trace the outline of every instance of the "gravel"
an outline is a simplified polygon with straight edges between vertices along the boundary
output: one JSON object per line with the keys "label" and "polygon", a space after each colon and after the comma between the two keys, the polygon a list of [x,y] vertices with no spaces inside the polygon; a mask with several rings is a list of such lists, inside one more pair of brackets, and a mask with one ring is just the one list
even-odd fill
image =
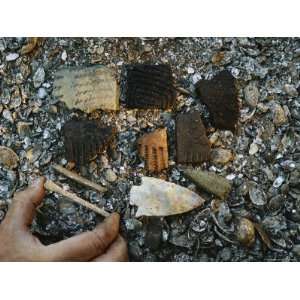
{"label": "gravel", "polygon": [[44,82],[45,78],[45,72],[43,67],[39,67],[35,73],[33,77],[33,84],[35,88],[36,88],[40,87],[43,82]]}
{"label": "gravel", "polygon": [[[112,211],[117,211],[122,215],[121,230],[128,240],[130,259],[136,261],[298,261],[300,240],[300,156],[299,39],[293,38],[159,38],[148,40],[137,38],[48,38],[32,53],[21,56],[20,51],[27,41],[23,38],[0,38],[0,146],[10,147],[19,157],[18,167],[12,170],[0,165],[0,222],[4,217],[14,192],[25,187],[38,175],[45,175],[93,203]],[[137,153],[136,141],[141,135],[163,126],[167,128],[169,147],[169,169],[155,176],[194,190],[206,200],[204,207],[182,215],[163,218],[158,221],[159,227],[151,225],[149,218],[134,219],[136,208],[129,206],[129,192],[132,185],[139,184],[142,175],[149,175]],[[96,111],[89,115],[81,111],[69,110],[52,95],[54,72],[63,66],[87,66],[95,64],[103,64],[113,69],[122,88],[120,112],[116,113]],[[176,164],[175,141],[175,115],[195,110],[200,112],[213,147],[214,159],[201,165],[203,170],[212,171],[231,180],[233,185],[229,197],[223,202],[193,185],[183,174],[181,167]],[[108,125],[113,124],[117,129],[116,143],[114,147],[80,169],[82,175],[109,188],[107,193],[100,194],[82,187],[57,174],[51,168],[51,163],[67,164],[61,130],[64,123],[73,117],[97,119]],[[171,65],[176,84],[188,91],[190,95],[178,93],[176,108],[172,111],[126,110],[124,103],[124,65],[143,62],[166,63]],[[46,244],[60,240],[93,228],[101,221],[100,217],[82,207],[68,202],[54,194],[48,194],[38,211],[32,230]],[[237,132],[218,130],[212,127],[207,109],[195,95],[195,84],[200,78],[209,79],[224,69],[229,70],[236,79],[241,110]],[[257,233],[251,248],[242,245],[235,238],[240,218],[245,218],[262,226],[272,243],[271,249],[267,249]],[[149,237],[153,237],[156,241],[149,245]]]}
{"label": "gravel", "polygon": [[8,62],[16,60],[19,56],[19,54],[17,53],[9,53],[8,55],[7,53],[6,60],[7,62],[8,60]]}
{"label": "gravel", "polygon": [[255,82],[251,82],[245,87],[244,91],[244,95],[245,101],[250,107],[256,107],[259,100],[259,95],[260,97],[259,91],[257,87]]}

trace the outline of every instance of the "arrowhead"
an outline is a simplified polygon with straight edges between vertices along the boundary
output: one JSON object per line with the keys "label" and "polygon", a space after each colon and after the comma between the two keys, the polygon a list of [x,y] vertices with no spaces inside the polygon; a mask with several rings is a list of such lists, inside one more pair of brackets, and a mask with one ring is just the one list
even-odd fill
{"label": "arrowhead", "polygon": [[142,177],[142,185],[138,186],[133,186],[130,192],[130,204],[138,206],[138,210],[135,217],[146,216],[166,216],[184,213],[198,207],[202,206],[205,200],[195,193],[184,187],[162,180],[150,177]]}
{"label": "arrowhead", "polygon": [[185,171],[184,169],[184,174],[190,179],[200,188],[217,196],[222,200],[226,199],[231,189],[231,183],[227,179],[212,172],[203,171],[200,169],[186,169]]}

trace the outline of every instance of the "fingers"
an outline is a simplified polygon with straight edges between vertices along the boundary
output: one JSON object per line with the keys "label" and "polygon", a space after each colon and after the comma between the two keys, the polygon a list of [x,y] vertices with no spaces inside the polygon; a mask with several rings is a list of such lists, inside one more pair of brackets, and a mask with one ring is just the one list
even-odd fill
{"label": "fingers", "polygon": [[27,229],[29,225],[31,225],[33,219],[35,215],[35,211],[37,206],[41,203],[44,197],[45,193],[43,183],[44,185],[45,178],[41,177],[34,182],[32,186],[22,191],[15,194],[13,199],[12,204],[7,214],[7,219],[15,225],[20,226],[20,228],[24,228]]}
{"label": "fingers", "polygon": [[93,261],[98,262],[123,262],[128,261],[128,257],[127,246],[125,240],[119,235],[117,239],[113,242],[104,254],[99,256],[94,259],[93,260]]}
{"label": "fingers", "polygon": [[119,230],[119,215],[115,213],[105,219],[104,222],[99,225],[92,231],[86,232],[73,237],[55,244],[50,245],[46,247],[46,255],[51,257],[51,260],[56,261],[87,261],[92,259],[106,252],[107,249],[113,241],[117,238]]}

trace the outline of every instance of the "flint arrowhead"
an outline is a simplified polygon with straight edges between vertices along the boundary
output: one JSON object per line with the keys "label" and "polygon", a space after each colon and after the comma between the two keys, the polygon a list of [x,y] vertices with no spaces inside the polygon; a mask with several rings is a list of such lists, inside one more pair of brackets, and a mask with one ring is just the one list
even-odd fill
{"label": "flint arrowhead", "polygon": [[184,174],[190,179],[200,188],[215,195],[221,199],[223,200],[226,199],[231,189],[231,184],[227,179],[212,172],[203,171],[199,169],[186,169],[185,171],[184,169]]}
{"label": "flint arrowhead", "polygon": [[195,193],[184,187],[162,180],[150,177],[142,177],[142,185],[132,187],[130,193],[130,204],[138,206],[136,217],[145,216],[166,216],[179,214],[187,212],[195,208],[202,206],[205,200]]}

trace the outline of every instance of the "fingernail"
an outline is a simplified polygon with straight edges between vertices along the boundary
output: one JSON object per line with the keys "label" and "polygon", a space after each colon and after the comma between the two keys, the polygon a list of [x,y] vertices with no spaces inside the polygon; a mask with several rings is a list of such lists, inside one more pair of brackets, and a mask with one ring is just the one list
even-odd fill
{"label": "fingernail", "polygon": [[40,187],[44,182],[44,177],[41,177],[37,178],[33,181],[32,186],[35,187]]}

